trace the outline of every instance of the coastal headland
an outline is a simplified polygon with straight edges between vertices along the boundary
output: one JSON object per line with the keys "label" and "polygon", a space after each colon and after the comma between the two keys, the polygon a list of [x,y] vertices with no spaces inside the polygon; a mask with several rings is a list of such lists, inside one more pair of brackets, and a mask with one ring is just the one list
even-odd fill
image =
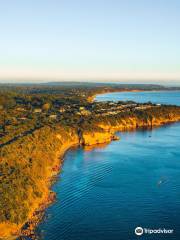
{"label": "coastal headland", "polygon": [[[51,191],[51,187],[56,175],[60,172],[65,152],[72,147],[77,146],[92,146],[98,144],[108,143],[113,140],[119,140],[115,132],[122,131],[133,130],[141,128],[151,128],[165,124],[180,121],[180,107],[176,106],[155,104],[149,103],[141,104],[130,101],[126,102],[121,101],[117,102],[94,102],[93,99],[97,93],[103,93],[113,91],[141,91],[146,89],[135,87],[131,89],[114,87],[108,88],[107,86],[98,88],[94,87],[76,87],[69,89],[69,87],[60,88],[56,87],[32,86],[34,87],[5,87],[1,93],[0,102],[1,119],[0,146],[0,193],[2,197],[0,199],[0,239],[5,239],[11,236],[22,236],[28,236],[35,240],[34,229],[42,218],[45,208],[55,200],[55,194]],[[152,87],[151,90],[156,89]]]}

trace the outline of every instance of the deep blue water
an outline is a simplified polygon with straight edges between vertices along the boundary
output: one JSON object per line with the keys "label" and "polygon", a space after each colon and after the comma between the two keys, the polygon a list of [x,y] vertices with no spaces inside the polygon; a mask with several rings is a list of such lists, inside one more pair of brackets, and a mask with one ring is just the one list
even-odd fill
{"label": "deep blue water", "polygon": [[[53,189],[57,194],[57,202],[48,208],[46,212],[47,219],[39,225],[38,231],[43,240],[105,240],[166,239],[180,239],[180,123],[176,123],[171,125],[161,127],[154,130],[119,133],[121,140],[113,142],[106,146],[100,146],[89,151],[80,148],[71,150],[66,154],[63,169]],[[143,101],[149,100],[151,94],[153,101],[156,94],[157,102],[164,102],[174,104],[180,104],[180,92],[172,93],[165,92],[161,93],[152,92],[150,93],[133,93],[134,98]],[[139,237],[134,234],[134,229],[138,226],[149,228],[159,228],[174,229],[174,234],[168,235],[149,235],[145,234]],[[123,98],[125,94],[127,99],[131,99],[131,93],[116,93],[116,98]]]}

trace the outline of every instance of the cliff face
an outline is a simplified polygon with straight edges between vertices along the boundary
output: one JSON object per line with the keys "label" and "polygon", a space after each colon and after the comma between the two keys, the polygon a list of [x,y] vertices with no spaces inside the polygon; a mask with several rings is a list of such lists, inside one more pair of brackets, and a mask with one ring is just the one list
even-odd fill
{"label": "cliff face", "polygon": [[49,127],[44,127],[36,131],[31,135],[26,136],[21,139],[3,147],[0,152],[0,159],[1,167],[0,172],[2,175],[2,197],[0,200],[0,237],[3,237],[16,234],[26,221],[32,217],[34,212],[42,203],[47,201],[49,194],[50,178],[51,180],[52,175],[56,174],[61,164],[60,160],[67,149],[78,144],[78,137],[74,129],[65,129],[59,126],[54,129]]}
{"label": "cliff face", "polygon": [[109,121],[108,121],[105,123],[98,123],[98,126],[106,131],[115,131],[113,132],[120,131],[124,131],[134,129],[143,128],[147,128],[151,127],[160,126],[164,124],[171,123],[175,122],[180,121],[180,116],[172,116],[174,117],[169,116],[168,118],[158,117],[154,118],[150,120],[149,119],[145,120],[137,118],[129,118],[121,120],[117,120],[115,124],[113,122],[113,124]]}
{"label": "cliff face", "polygon": [[0,187],[2,195],[0,202],[0,237],[4,237],[17,234],[26,221],[32,218],[34,213],[42,204],[47,201],[50,191],[51,181],[50,181],[53,175],[57,174],[61,166],[63,156],[66,150],[75,145],[83,145],[87,146],[109,142],[112,140],[116,140],[118,138],[113,134],[117,131],[122,131],[144,127],[158,126],[166,123],[178,121],[180,120],[180,115],[173,115],[168,113],[165,117],[159,116],[148,118],[140,118],[132,116],[125,118],[117,118],[115,122],[111,117],[107,118],[106,121],[97,120],[94,124],[90,124],[91,130],[81,129],[81,134],[78,134],[78,130],[76,128],[56,125],[52,127],[45,126],[33,132],[33,133],[23,137],[2,147],[0,153]]}
{"label": "cliff face", "polygon": [[97,130],[93,132],[87,132],[89,131],[83,132],[82,137],[81,144],[87,146],[89,146],[99,144],[110,142],[110,141],[115,140],[114,132],[112,131],[97,131]]}
{"label": "cliff face", "polygon": [[28,219],[34,219],[34,212],[41,207],[42,203],[48,202],[51,182],[52,177],[60,170],[64,153],[71,147],[79,144],[88,146],[97,144],[110,142],[111,140],[115,139],[114,131],[105,131],[102,129],[91,131],[83,131],[80,139],[77,133],[77,130],[72,128],[67,128],[56,126],[55,128],[45,127],[37,130],[31,134],[20,139],[2,148],[0,154],[1,163],[2,167],[0,172],[4,173],[5,177],[3,179],[4,183],[2,185],[3,191],[3,198],[0,199],[0,237],[4,237],[18,234],[22,226],[26,223]]}

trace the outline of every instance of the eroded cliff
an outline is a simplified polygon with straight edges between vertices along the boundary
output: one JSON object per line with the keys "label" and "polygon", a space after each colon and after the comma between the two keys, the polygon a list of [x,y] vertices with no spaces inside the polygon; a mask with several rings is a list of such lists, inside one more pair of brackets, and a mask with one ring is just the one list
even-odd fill
{"label": "eroded cliff", "polygon": [[7,236],[20,234],[22,228],[27,221],[31,221],[35,216],[37,211],[42,205],[48,203],[49,201],[51,181],[53,177],[60,170],[63,156],[67,149],[73,146],[81,145],[88,146],[109,142],[118,138],[114,135],[116,131],[122,131],[144,127],[149,127],[158,126],[166,123],[178,121],[180,120],[180,111],[178,107],[176,112],[173,107],[163,107],[160,115],[160,113],[156,107],[153,111],[131,112],[126,115],[121,114],[114,117],[110,115],[102,118],[95,118],[90,121],[82,121],[75,126],[62,125],[57,123],[50,126],[44,126],[24,136],[2,146],[0,150],[0,182],[1,186],[0,213],[0,237],[7,237]]}

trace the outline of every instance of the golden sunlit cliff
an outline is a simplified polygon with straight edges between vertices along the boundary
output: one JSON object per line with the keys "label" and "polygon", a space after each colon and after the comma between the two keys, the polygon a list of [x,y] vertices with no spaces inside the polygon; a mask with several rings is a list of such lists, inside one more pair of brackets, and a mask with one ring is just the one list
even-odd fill
{"label": "golden sunlit cliff", "polygon": [[[147,110],[137,113],[128,113],[128,116],[124,115],[117,115],[114,119],[111,115],[100,118],[96,118],[92,121],[83,121],[76,126],[62,125],[58,123],[41,127],[25,135],[3,145],[0,150],[0,171],[1,193],[2,197],[0,201],[0,237],[4,238],[8,236],[23,234],[26,235],[32,234],[34,228],[40,219],[36,215],[39,209],[43,209],[53,200],[50,196],[51,192],[50,188],[52,183],[53,178],[60,170],[64,153],[70,148],[74,146],[89,146],[109,142],[112,140],[116,140],[115,131],[122,131],[144,127],[149,127],[158,126],[167,123],[178,121],[180,120],[180,110],[176,107],[176,111],[171,107],[163,107],[161,113],[157,108],[152,112]],[[26,222],[27,229],[24,228]]]}

